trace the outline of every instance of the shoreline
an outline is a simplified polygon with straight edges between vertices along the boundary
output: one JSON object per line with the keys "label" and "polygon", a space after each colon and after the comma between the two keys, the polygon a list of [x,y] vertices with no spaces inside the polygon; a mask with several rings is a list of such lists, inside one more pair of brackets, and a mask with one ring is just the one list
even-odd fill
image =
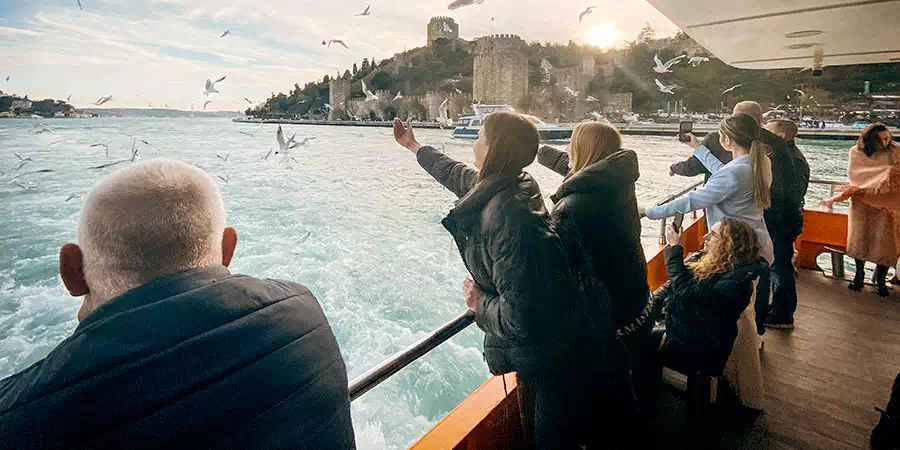
{"label": "shoreline", "polygon": [[[241,123],[291,124],[298,125],[361,127],[392,128],[392,121],[339,121],[296,119],[263,119],[233,118],[232,122]],[[611,123],[616,126],[622,135],[647,136],[675,136],[678,132],[678,125],[674,124],[666,125],[627,125],[623,123]],[[831,140],[857,140],[863,129],[815,129],[801,128],[797,138]],[[442,127],[432,122],[413,122],[414,128],[431,129],[443,129],[451,131],[454,127]],[[717,130],[717,126],[695,126],[694,134],[700,137]],[[560,125],[573,127],[578,124],[561,124]]]}

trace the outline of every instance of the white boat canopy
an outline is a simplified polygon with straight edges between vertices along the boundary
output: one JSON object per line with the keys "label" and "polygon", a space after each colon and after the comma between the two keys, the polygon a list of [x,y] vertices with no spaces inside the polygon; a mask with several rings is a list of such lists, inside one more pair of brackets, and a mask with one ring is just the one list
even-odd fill
{"label": "white boat canopy", "polygon": [[854,64],[896,62],[900,60],[900,0],[647,0],[657,9],[681,29],[724,62],[735,67],[747,69],[802,68]]}

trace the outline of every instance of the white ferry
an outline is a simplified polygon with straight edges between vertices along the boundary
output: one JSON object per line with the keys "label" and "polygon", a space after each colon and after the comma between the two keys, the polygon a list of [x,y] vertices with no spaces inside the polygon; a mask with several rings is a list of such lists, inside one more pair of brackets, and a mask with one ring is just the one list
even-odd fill
{"label": "white ferry", "polygon": [[[496,112],[517,112],[511,105],[494,105],[472,104],[473,115],[462,116],[458,120],[452,135],[454,138],[473,139],[477,139],[479,131],[481,128],[485,117],[490,114]],[[573,129],[569,127],[545,123],[535,116],[527,115],[522,115],[534,124],[540,134],[542,141],[549,142],[568,142],[571,138]]]}

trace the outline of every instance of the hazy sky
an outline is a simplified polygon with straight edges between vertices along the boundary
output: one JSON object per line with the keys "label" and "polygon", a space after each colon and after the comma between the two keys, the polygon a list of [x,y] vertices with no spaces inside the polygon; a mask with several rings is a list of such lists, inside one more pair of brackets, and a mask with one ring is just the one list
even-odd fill
{"label": "hazy sky", "polygon": [[[585,28],[608,25],[615,27],[623,39],[633,40],[645,22],[650,22],[661,35],[673,34],[676,28],[643,0],[586,0],[557,2],[509,0],[485,0],[483,4],[448,12],[446,0],[397,0],[372,4],[370,17],[353,17],[367,6],[367,1],[241,0],[82,0],[84,11],[79,10],[76,0],[0,0],[0,89],[37,99],[48,97],[63,99],[69,95],[76,107],[86,107],[102,95],[114,95],[109,107],[169,106],[188,110],[192,102],[202,110],[204,80],[228,76],[218,87],[222,94],[210,96],[209,110],[242,110],[247,106],[243,96],[257,102],[266,100],[272,92],[285,92],[295,83],[304,83],[348,68],[365,57],[383,59],[403,50],[424,45],[426,24],[431,17],[441,15],[453,17],[459,25],[461,38],[468,39],[494,33],[515,33],[529,41],[582,42]],[[577,14],[588,3],[600,7],[578,25]],[[322,40],[343,39],[350,47],[323,48]],[[219,38],[226,28],[232,35]]]}

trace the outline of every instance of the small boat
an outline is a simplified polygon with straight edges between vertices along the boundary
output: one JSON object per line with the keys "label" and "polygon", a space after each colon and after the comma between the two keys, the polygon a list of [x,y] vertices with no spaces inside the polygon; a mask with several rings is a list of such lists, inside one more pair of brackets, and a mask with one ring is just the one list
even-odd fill
{"label": "small boat", "polygon": [[[453,138],[472,139],[476,139],[481,128],[485,117],[490,114],[496,112],[517,112],[511,105],[494,105],[472,104],[473,114],[460,117],[452,134]],[[568,142],[571,138],[573,129],[555,124],[549,124],[545,123],[535,116],[527,115],[522,115],[534,124],[540,135],[541,141],[548,142]]]}

